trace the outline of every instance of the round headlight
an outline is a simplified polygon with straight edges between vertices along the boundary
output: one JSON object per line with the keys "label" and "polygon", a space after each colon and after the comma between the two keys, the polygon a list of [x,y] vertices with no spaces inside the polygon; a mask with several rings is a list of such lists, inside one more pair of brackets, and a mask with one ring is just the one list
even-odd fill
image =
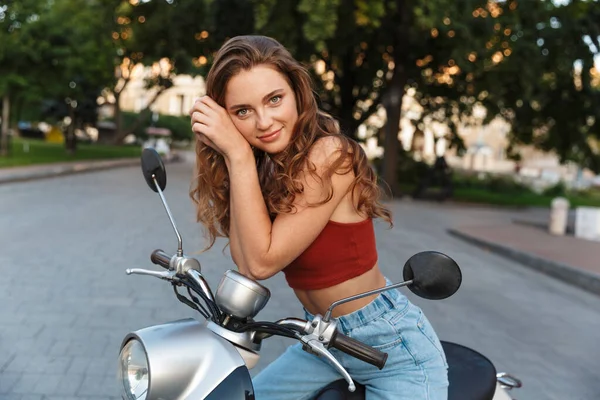
{"label": "round headlight", "polygon": [[145,400],[148,393],[150,375],[148,361],[145,351],[142,345],[138,340],[132,339],[123,347],[120,353],[118,371],[118,379],[125,399],[130,400]]}

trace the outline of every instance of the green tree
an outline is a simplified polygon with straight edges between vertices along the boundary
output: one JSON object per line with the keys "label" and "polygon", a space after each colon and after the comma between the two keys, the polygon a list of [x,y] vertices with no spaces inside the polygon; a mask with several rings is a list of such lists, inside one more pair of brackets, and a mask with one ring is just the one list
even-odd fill
{"label": "green tree", "polygon": [[314,66],[321,60],[326,66],[324,71],[314,71],[321,77],[323,106],[339,118],[346,133],[355,137],[356,128],[380,105],[386,108],[387,124],[382,134],[385,151],[383,176],[395,193],[399,126],[403,96],[410,89],[424,111],[413,121],[418,128],[426,117],[448,124],[450,143],[460,149],[462,142],[456,131],[457,123],[470,117],[474,106],[479,103],[487,108],[487,121],[500,114],[512,125],[511,144],[533,144],[545,150],[555,150],[563,160],[575,160],[595,170],[600,170],[598,142],[600,136],[598,94],[588,84],[594,51],[598,52],[598,36],[600,32],[600,8],[596,1],[573,1],[563,6],[550,1],[496,1],[466,0],[458,2],[446,0],[414,1],[406,0],[300,0],[285,3],[266,0],[257,2],[257,31],[277,38],[296,52],[298,57]]}
{"label": "green tree", "polygon": [[[119,56],[116,80],[108,92],[114,105],[117,133],[112,140],[117,143],[121,142],[129,132],[137,130],[148,118],[152,104],[157,100],[162,93],[173,85],[173,77],[179,73],[199,74],[202,66],[198,56],[200,43],[206,40],[206,32],[202,27],[208,23],[209,17],[210,3],[199,1],[194,2],[177,0],[140,2],[123,0],[116,11],[113,37]],[[161,63],[162,69],[155,68],[156,72],[146,79],[146,88],[153,91],[153,94],[135,121],[127,127],[123,126],[120,107],[120,95],[131,81],[133,68],[137,65],[156,66],[162,59],[169,59],[168,63]]]}
{"label": "green tree", "polygon": [[39,99],[45,98],[54,102],[55,115],[60,117],[69,116],[71,123],[67,125],[66,142],[67,151],[75,151],[75,139],[74,130],[85,122],[94,122],[97,107],[96,99],[102,88],[108,84],[112,78],[114,49],[104,21],[112,18],[113,12],[109,6],[110,0],[86,0],[84,7],[79,0],[56,0],[52,1],[20,0],[1,7],[0,21],[3,25],[0,35],[4,35],[0,55],[2,72],[0,80],[0,92],[4,93],[4,104],[7,109],[12,99],[34,98]]}
{"label": "green tree", "polygon": [[28,89],[31,84],[42,71],[36,67],[41,61],[38,49],[42,44],[33,37],[32,32],[39,23],[40,15],[46,8],[45,4],[36,0],[22,0],[17,2],[0,3],[0,96],[2,103],[2,124],[0,136],[0,155],[6,155],[8,151],[8,132],[10,125],[10,115],[11,103],[18,94],[24,90]]}
{"label": "green tree", "polygon": [[[50,9],[41,16],[36,32],[39,38],[46,37],[46,45],[40,51],[45,62],[44,89],[48,97],[56,100],[58,104],[64,104],[70,122],[67,126],[66,137],[66,147],[69,152],[74,152],[76,148],[75,129],[83,127],[87,123],[95,123],[97,106],[96,101],[102,89],[112,81],[114,68],[114,48],[105,21],[113,16],[109,1],[99,0],[87,0],[83,8],[79,0],[54,0]],[[76,23],[63,23],[68,19]]]}
{"label": "green tree", "polygon": [[512,124],[510,136],[512,146],[519,144],[531,144],[545,151],[555,151],[562,161],[571,160],[600,173],[600,91],[592,85],[594,57],[600,55],[600,4],[596,1],[572,1],[560,6],[551,1],[535,2],[518,2],[512,1],[496,22],[501,25],[489,42],[488,55],[474,76],[473,89],[492,116],[500,115]]}

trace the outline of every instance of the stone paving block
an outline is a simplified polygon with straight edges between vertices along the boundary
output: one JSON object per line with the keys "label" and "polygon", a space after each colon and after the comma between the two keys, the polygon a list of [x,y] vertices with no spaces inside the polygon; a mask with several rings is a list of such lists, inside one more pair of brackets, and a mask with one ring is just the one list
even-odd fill
{"label": "stone paving block", "polygon": [[35,355],[39,354],[43,354],[51,347],[54,342],[54,339],[45,337],[43,338],[37,337],[32,338],[28,338],[20,339],[13,340],[10,349],[14,354]]}
{"label": "stone paving block", "polygon": [[[1,373],[8,364],[14,358],[16,354],[15,354],[14,350],[9,349],[5,349],[2,347],[4,346],[0,347],[0,371]],[[1,346],[2,342],[0,342]]]}
{"label": "stone paving block", "polygon": [[[7,305],[0,310],[0,359],[12,362],[15,355],[70,358],[65,369],[39,371],[37,375],[79,376],[82,380],[76,392],[68,395],[71,385],[64,388],[64,395],[49,393],[44,396],[32,391],[37,383],[30,378],[18,394],[13,389],[24,373],[0,371],[0,400],[21,399],[26,395],[45,400],[119,399],[115,374],[119,346],[124,335],[131,330],[192,316],[201,317],[177,301],[169,284],[154,278],[125,275],[125,268],[161,269],[149,263],[149,254],[157,247],[172,253],[176,247],[176,239],[157,195],[149,190],[135,168],[28,183],[0,185],[0,200],[12,213],[0,213],[0,225],[11,229],[0,229],[0,243],[10,243],[8,250],[0,253],[0,304]],[[425,250],[438,250],[451,255],[463,269],[463,284],[457,295],[445,301],[435,302],[416,298],[407,290],[401,291],[423,309],[442,338],[473,347],[490,358],[499,370],[508,370],[523,379],[525,385],[514,397],[550,400],[587,399],[600,392],[600,384],[595,376],[600,353],[596,345],[600,324],[598,298],[465,243],[446,234],[445,229],[467,218],[474,222],[506,218],[506,212],[497,218],[498,210],[467,209],[436,204],[396,201],[391,203],[397,225],[389,231],[384,224],[376,223],[380,268],[394,282],[401,280],[403,263],[414,253]],[[169,185],[166,196],[183,238],[186,254],[196,253],[208,282],[215,289],[226,269],[234,267],[220,238],[211,251],[200,254],[204,241],[188,196],[191,167],[168,165]],[[264,282],[271,291],[271,301],[259,315],[262,320],[273,320],[290,316],[303,317],[302,308],[280,274]],[[256,374],[294,342],[288,339],[272,338],[265,341],[259,364],[250,373]],[[47,381],[38,380],[36,390],[52,389]],[[28,280],[21,279],[23,269],[31,274]],[[540,354],[540,357],[520,357],[526,354]],[[13,240],[25,236],[29,240]]]}
{"label": "stone paving block", "polygon": [[100,357],[104,355],[107,349],[109,342],[107,339],[91,339],[84,337],[80,337],[75,340],[56,340],[52,346],[47,350],[47,354],[53,356],[78,356],[85,355],[88,357]]}
{"label": "stone paving block", "polygon": [[85,371],[86,375],[95,376],[104,376],[109,375],[116,380],[116,374],[118,362],[118,347],[110,350],[114,357],[104,357],[95,359],[90,362],[87,367]]}
{"label": "stone paving block", "polygon": [[111,376],[86,375],[77,393],[78,396],[103,396],[104,398],[112,396],[118,396],[119,394],[117,384],[116,374]]}
{"label": "stone paving block", "polygon": [[46,373],[50,372],[55,373],[64,373],[68,368],[71,362],[71,357],[58,356],[56,357],[44,355],[31,355],[19,353],[7,365],[4,369],[4,372],[42,373]]}
{"label": "stone paving block", "polygon": [[43,374],[24,374],[14,390],[15,392],[39,394],[42,395],[50,395],[71,396],[75,395],[83,380],[83,374],[73,374],[69,375],[63,374],[54,374],[49,371],[49,373]]}
{"label": "stone paving block", "polygon": [[55,326],[59,325],[64,327],[68,327],[72,326],[77,316],[72,313],[66,312],[64,310],[60,310],[44,313],[34,313],[27,316],[27,321],[34,324],[38,325],[51,326]]}
{"label": "stone paving block", "polygon": [[14,387],[17,382],[21,378],[22,374],[20,373],[14,373],[4,372],[0,371],[0,398],[4,398],[4,396],[10,393]]}
{"label": "stone paving block", "polygon": [[77,374],[85,375],[91,362],[94,362],[94,359],[84,355],[79,355],[81,356],[76,356],[72,357],[72,361],[64,375]]}
{"label": "stone paving block", "polygon": [[84,400],[80,397],[64,396],[63,396],[46,395],[43,400]]}
{"label": "stone paving block", "polygon": [[35,324],[33,324],[28,321],[27,323],[23,323],[18,325],[2,325],[2,340],[23,339],[32,338],[39,334],[43,330],[43,326]]}

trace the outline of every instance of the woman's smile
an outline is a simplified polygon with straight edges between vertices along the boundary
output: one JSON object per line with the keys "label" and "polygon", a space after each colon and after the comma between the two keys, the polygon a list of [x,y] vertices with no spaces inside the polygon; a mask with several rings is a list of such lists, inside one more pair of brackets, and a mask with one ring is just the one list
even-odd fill
{"label": "woman's smile", "polygon": [[281,128],[277,130],[268,134],[261,136],[258,137],[261,141],[269,143],[270,142],[272,142],[278,139],[283,128]]}

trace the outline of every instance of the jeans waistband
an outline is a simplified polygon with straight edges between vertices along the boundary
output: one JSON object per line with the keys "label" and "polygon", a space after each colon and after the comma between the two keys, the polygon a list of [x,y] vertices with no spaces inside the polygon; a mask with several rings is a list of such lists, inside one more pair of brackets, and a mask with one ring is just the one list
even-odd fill
{"label": "jeans waistband", "polygon": [[[353,329],[364,325],[386,313],[394,309],[398,311],[404,310],[409,304],[407,297],[402,294],[398,289],[392,289],[381,293],[372,301],[360,309],[348,314],[337,317],[340,329],[345,333]],[[315,317],[304,308],[306,320],[311,320]],[[390,280],[386,278],[386,287],[393,284]]]}

